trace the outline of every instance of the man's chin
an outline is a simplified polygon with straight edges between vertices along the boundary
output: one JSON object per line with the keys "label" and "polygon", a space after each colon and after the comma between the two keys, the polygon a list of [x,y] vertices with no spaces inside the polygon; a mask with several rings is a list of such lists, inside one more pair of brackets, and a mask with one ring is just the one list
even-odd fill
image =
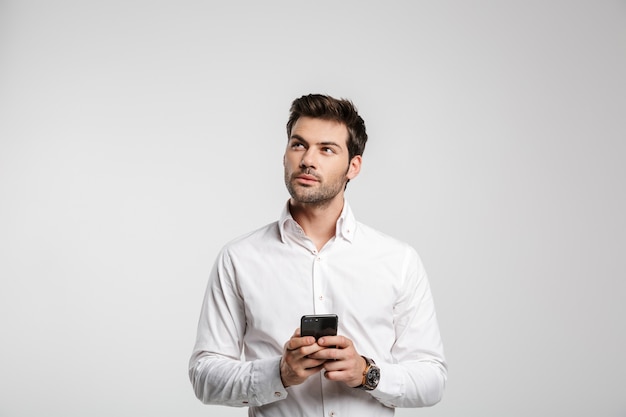
{"label": "man's chin", "polygon": [[314,195],[313,185],[293,184],[289,187],[288,186],[288,191],[292,198],[298,200],[314,198],[317,196]]}

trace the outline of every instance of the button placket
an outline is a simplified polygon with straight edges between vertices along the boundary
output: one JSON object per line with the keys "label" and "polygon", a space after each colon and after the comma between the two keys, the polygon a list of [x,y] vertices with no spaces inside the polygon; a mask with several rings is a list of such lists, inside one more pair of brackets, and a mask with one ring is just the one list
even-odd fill
{"label": "button placket", "polygon": [[323,285],[321,273],[318,266],[317,255],[316,251],[312,251],[314,256],[312,268],[313,276],[313,285],[314,301],[315,313],[320,314],[323,312]]}
{"label": "button placket", "polygon": [[313,281],[313,286],[314,306],[316,314],[327,314],[332,313],[328,310],[329,308],[327,302],[327,294],[325,293],[327,286],[326,282],[327,278],[325,273],[325,269],[323,262],[324,257],[321,255],[319,251],[311,251],[314,256],[312,261]]}

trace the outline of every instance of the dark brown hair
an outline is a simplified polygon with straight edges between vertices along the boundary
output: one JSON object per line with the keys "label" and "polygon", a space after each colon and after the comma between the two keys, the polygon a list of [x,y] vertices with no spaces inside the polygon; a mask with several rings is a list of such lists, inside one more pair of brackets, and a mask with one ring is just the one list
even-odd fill
{"label": "dark brown hair", "polygon": [[286,126],[288,138],[290,137],[293,126],[300,117],[309,117],[335,121],[344,124],[347,128],[349,135],[347,143],[350,161],[354,156],[363,154],[368,137],[366,131],[364,120],[359,115],[355,106],[351,101],[344,99],[336,99],[327,95],[313,94],[309,94],[294,100],[290,109],[290,116]]}

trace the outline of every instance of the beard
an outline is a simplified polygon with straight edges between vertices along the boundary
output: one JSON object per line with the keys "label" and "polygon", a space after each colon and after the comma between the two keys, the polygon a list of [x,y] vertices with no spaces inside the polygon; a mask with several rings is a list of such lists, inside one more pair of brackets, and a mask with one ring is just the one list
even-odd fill
{"label": "beard", "polygon": [[[295,202],[306,204],[319,205],[324,205],[329,202],[343,190],[344,190],[347,182],[345,175],[326,181],[315,173],[307,169],[307,170],[290,173],[286,170],[284,176],[285,184],[289,193]],[[318,181],[314,186],[305,186],[297,183],[297,177],[304,173],[314,176]]]}

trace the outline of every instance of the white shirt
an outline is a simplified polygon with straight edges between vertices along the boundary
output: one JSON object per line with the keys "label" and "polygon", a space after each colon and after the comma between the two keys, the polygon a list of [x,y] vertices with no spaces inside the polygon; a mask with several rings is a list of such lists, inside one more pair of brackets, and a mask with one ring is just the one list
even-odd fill
{"label": "white shirt", "polygon": [[[218,256],[210,276],[200,316],[196,343],[189,364],[190,378],[197,397],[205,403],[249,407],[249,416],[316,416],[323,417],[360,416],[393,416],[395,407],[416,407],[432,405],[442,399],[447,373],[441,339],[427,276],[415,249],[356,221],[346,201],[337,223],[336,235],[319,251],[291,216],[287,204],[279,220],[227,244]],[[329,381],[319,372],[301,384],[285,389],[281,382],[279,365],[284,345],[299,325],[302,314],[337,314],[339,318],[338,333],[352,340],[358,353],[374,360],[381,370],[380,384],[373,392],[352,388],[341,382]]]}

